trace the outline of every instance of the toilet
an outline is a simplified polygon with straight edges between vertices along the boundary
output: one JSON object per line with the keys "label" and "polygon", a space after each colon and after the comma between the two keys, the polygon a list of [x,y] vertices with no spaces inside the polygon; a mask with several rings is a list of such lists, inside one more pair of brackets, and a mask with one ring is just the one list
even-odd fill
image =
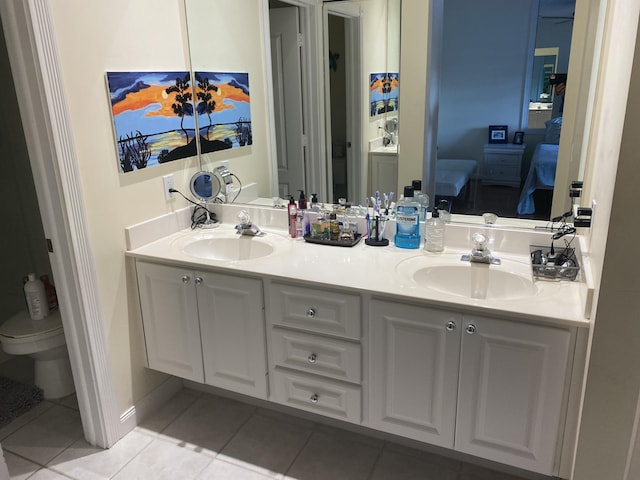
{"label": "toilet", "polygon": [[59,309],[52,312],[45,318],[41,320],[32,320],[27,310],[21,312],[10,318],[0,325],[0,343],[5,353],[12,355],[28,355],[34,359],[35,374],[34,383],[43,390],[45,399],[55,399],[64,397],[71,394],[75,391],[63,329],[61,316]]}

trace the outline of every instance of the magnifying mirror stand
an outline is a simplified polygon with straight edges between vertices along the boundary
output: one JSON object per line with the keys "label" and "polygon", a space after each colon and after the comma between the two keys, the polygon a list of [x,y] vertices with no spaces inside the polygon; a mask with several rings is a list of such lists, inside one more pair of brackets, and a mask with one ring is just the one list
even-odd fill
{"label": "magnifying mirror stand", "polygon": [[213,220],[207,212],[207,217],[205,221],[199,224],[198,223],[198,228],[206,229],[210,229],[218,227],[220,225],[218,221],[214,219]]}

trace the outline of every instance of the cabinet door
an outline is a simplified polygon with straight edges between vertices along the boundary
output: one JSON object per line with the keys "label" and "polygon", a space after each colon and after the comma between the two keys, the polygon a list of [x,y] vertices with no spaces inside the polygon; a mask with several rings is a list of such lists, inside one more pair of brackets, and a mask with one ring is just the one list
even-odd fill
{"label": "cabinet door", "polygon": [[260,280],[212,273],[199,273],[198,302],[202,335],[202,345],[204,361],[205,383],[256,397],[267,398],[267,393],[265,332],[262,283]]}
{"label": "cabinet door", "polygon": [[484,318],[465,317],[461,361],[455,448],[460,451],[548,475],[552,475],[560,419],[571,335],[570,330]]}
{"label": "cabinet door", "polygon": [[197,303],[193,272],[180,268],[160,265],[138,261],[136,264],[139,292],[148,362],[150,368],[198,382],[204,382],[203,366]]}
{"label": "cabinet door", "polygon": [[374,428],[449,448],[453,447],[456,416],[456,402],[460,348],[459,315],[434,309],[417,307],[390,302],[371,301],[370,344],[370,407],[369,424]]}

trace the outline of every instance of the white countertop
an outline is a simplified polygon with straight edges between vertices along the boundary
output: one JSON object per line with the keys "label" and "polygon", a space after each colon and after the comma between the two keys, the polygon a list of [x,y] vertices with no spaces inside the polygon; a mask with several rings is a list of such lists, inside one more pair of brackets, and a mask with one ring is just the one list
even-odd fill
{"label": "white countertop", "polygon": [[[379,296],[408,300],[474,314],[518,318],[587,328],[591,322],[585,317],[585,305],[591,302],[585,282],[558,282],[536,281],[537,293],[530,297],[514,299],[475,299],[437,292],[416,284],[398,265],[417,263],[427,265],[470,252],[460,246],[466,242],[464,229],[478,230],[478,227],[462,227],[447,225],[445,240],[449,235],[452,245],[441,254],[429,253],[422,249],[408,250],[393,247],[371,247],[361,241],[352,248],[312,244],[300,239],[290,239],[285,230],[262,228],[266,233],[262,241],[271,242],[275,249],[273,254],[257,259],[236,261],[204,259],[188,255],[180,246],[194,239],[228,234],[233,231],[231,224],[223,224],[219,229],[207,230],[183,229],[142,245],[139,241],[127,251],[127,255],[134,258],[196,269],[212,269],[280,280],[307,282]],[[522,268],[530,270],[528,263],[528,250],[522,250],[522,243],[530,241],[532,232],[523,240],[514,240],[519,233],[505,233],[501,230],[495,230],[494,256],[522,264]],[[128,238],[133,237],[128,228]]]}

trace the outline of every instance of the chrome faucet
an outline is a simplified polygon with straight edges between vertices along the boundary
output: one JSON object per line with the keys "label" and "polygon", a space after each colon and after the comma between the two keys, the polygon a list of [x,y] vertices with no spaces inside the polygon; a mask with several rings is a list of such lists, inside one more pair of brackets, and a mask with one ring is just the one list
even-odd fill
{"label": "chrome faucet", "polygon": [[487,240],[486,236],[478,232],[473,234],[472,239],[474,243],[474,247],[472,250],[470,255],[462,255],[461,261],[469,261],[473,263],[477,263],[497,265],[501,264],[501,260],[493,257],[487,246]]}
{"label": "chrome faucet", "polygon": [[247,211],[243,210],[239,212],[238,217],[240,223],[235,226],[236,233],[240,235],[253,236],[261,236],[265,234],[259,229],[259,227],[251,223],[250,217]]}

